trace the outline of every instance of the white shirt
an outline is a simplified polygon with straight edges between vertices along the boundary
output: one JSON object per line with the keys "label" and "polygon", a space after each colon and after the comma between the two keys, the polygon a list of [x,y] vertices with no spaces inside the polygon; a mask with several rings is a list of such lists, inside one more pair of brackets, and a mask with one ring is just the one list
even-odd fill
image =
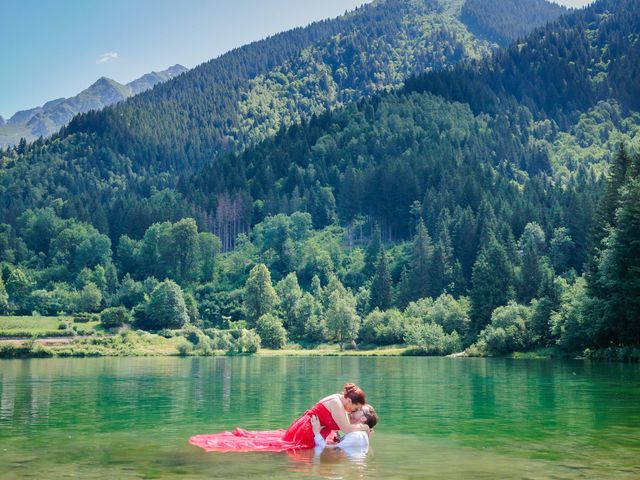
{"label": "white shirt", "polygon": [[[329,445],[329,447],[342,449],[348,456],[363,456],[367,454],[369,447],[369,436],[367,432],[363,431],[355,431],[346,434],[342,440],[338,443]],[[316,434],[314,437],[315,443],[315,449],[316,453],[320,453],[327,446],[326,442],[320,434]]]}

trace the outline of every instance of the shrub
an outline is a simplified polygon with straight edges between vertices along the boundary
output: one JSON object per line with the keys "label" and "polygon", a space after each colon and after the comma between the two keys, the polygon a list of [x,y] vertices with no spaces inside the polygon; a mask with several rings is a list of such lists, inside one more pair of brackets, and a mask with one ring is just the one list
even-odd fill
{"label": "shrub", "polygon": [[500,355],[518,350],[527,349],[531,343],[527,329],[527,325],[531,312],[531,308],[514,302],[510,302],[508,305],[496,308],[493,312],[491,318],[491,322],[479,335],[478,340],[483,342],[488,354]]}
{"label": "shrub", "polygon": [[159,331],[158,330],[157,334],[165,338],[172,338],[176,336],[176,330],[170,329],[163,329]]}
{"label": "shrub", "polygon": [[231,353],[248,353],[250,354],[258,352],[260,348],[261,342],[260,336],[253,330],[242,329],[239,336],[233,343],[229,351]]}
{"label": "shrub", "polygon": [[22,345],[17,345],[12,343],[0,344],[0,358],[23,358],[36,357],[40,358],[53,356],[50,350],[37,343],[31,342],[27,342]]}
{"label": "shrub", "polygon": [[64,320],[59,323],[57,328],[59,329],[57,330],[72,330],[73,328],[73,323],[67,320]]}
{"label": "shrub", "polygon": [[223,328],[227,327],[227,318],[241,318],[244,316],[243,307],[243,289],[238,289],[230,291],[219,291],[213,284],[206,284],[196,288],[195,295],[199,308],[199,312],[203,322],[208,325]]}
{"label": "shrub", "polygon": [[100,321],[102,325],[106,328],[111,328],[120,327],[127,323],[131,323],[131,317],[129,311],[124,307],[111,307],[104,310],[100,313]]}
{"label": "shrub", "polygon": [[179,355],[182,356],[187,356],[191,354],[193,350],[193,345],[187,340],[183,338],[179,340],[176,346]]}
{"label": "shrub", "polygon": [[99,309],[103,299],[102,294],[98,287],[94,283],[90,282],[77,292],[75,311],[80,312],[93,312]]}
{"label": "shrub", "polygon": [[73,317],[73,322],[76,323],[87,323],[92,321],[96,321],[100,319],[100,316],[96,314],[88,313],[79,313]]}
{"label": "shrub", "polygon": [[455,331],[450,334],[446,334],[440,325],[433,323],[417,324],[407,327],[406,337],[405,339],[408,344],[416,347],[413,353],[417,353],[425,355],[447,355],[461,350],[462,346],[459,336]]}
{"label": "shrub", "polygon": [[182,291],[179,285],[170,280],[165,280],[157,285],[154,289],[146,306],[146,310],[144,315],[136,315],[136,323],[141,322],[139,326],[154,330],[159,330],[165,328],[179,328],[188,323],[189,319],[187,310]]}
{"label": "shrub", "polygon": [[214,354],[214,348],[213,341],[200,329],[192,325],[188,325],[178,334],[184,335],[188,342],[194,346],[192,353],[195,354],[205,356],[210,356]]}
{"label": "shrub", "polygon": [[214,350],[212,342],[208,337],[205,337],[203,341],[196,347],[195,352],[200,355],[203,356],[213,356],[214,354]]}
{"label": "shrub", "polygon": [[446,293],[439,296],[435,301],[429,311],[428,316],[428,321],[441,325],[446,333],[451,333],[455,331],[462,336],[466,335],[470,324],[470,303],[467,297],[461,297],[457,300],[449,294]]}
{"label": "shrub", "polygon": [[406,308],[404,312],[406,317],[418,321],[418,320],[423,323],[427,323],[429,314],[434,302],[430,297],[426,297],[418,300],[409,304]]}
{"label": "shrub", "polygon": [[143,284],[132,279],[128,273],[127,273],[123,279],[120,286],[117,291],[116,296],[116,302],[128,308],[133,308],[135,305],[144,301],[145,291]]}
{"label": "shrub", "polygon": [[391,309],[384,312],[376,309],[365,318],[359,334],[361,341],[368,344],[387,345],[399,343],[403,342],[405,334],[405,317],[401,312],[395,309]]}
{"label": "shrub", "polygon": [[607,348],[594,350],[585,349],[583,353],[584,357],[594,359],[612,361],[619,361],[636,363],[640,363],[640,348],[628,346],[620,347],[611,346]]}
{"label": "shrub", "polygon": [[365,317],[359,333],[360,339],[364,344],[377,344],[384,322],[384,314],[377,308]]}
{"label": "shrub", "polygon": [[[28,299],[28,306],[32,311],[36,311],[40,314],[47,315],[54,315],[59,311],[64,309],[63,304],[57,301],[56,296],[51,292],[43,289],[39,289],[31,292],[31,293]],[[0,292],[0,309],[2,302]]]}
{"label": "shrub", "polygon": [[444,331],[449,334],[455,331],[462,336],[466,335],[469,329],[470,321],[470,301],[465,297],[461,297],[457,300],[449,294],[446,293],[439,296],[435,301],[430,298],[424,298],[409,304],[404,312],[406,318],[409,323],[434,323],[442,326]]}
{"label": "shrub", "polygon": [[187,325],[182,331],[182,333],[187,340],[194,345],[198,345],[208,338],[206,336],[202,331],[196,327],[192,325]]}
{"label": "shrub", "polygon": [[281,349],[286,344],[287,338],[287,333],[279,319],[270,314],[264,314],[258,320],[256,326],[256,331],[260,338],[262,347],[276,349]]}
{"label": "shrub", "polygon": [[219,350],[229,350],[232,346],[233,342],[233,338],[231,332],[226,330],[211,329],[207,329],[203,332],[211,339],[211,344],[214,349]]}

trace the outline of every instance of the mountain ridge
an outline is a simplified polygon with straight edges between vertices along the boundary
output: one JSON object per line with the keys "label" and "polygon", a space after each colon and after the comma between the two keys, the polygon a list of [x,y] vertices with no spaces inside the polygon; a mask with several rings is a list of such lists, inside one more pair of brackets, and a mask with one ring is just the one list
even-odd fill
{"label": "mountain ridge", "polygon": [[[183,169],[196,168],[202,161],[228,149],[237,150],[275,134],[279,128],[304,120],[323,111],[372,94],[382,88],[398,86],[410,75],[426,70],[451,66],[461,60],[489,55],[498,46],[473,36],[459,18],[462,1],[446,2],[439,0],[385,0],[365,5],[334,19],[319,22],[278,34],[231,51],[195,68],[178,83],[164,84],[153,93],[147,92],[115,108],[76,117],[67,129],[67,133],[96,131],[102,137],[110,136],[120,142],[114,148],[130,157],[144,168],[157,168],[163,161],[169,161]],[[151,143],[157,145],[155,159],[137,154]],[[517,20],[520,24],[526,21],[526,8]],[[528,0],[524,5],[536,5],[536,0]]]}
{"label": "mountain ridge", "polygon": [[41,106],[19,111],[6,120],[0,123],[0,147],[16,145],[21,138],[31,141],[41,136],[46,137],[56,132],[65,125],[77,114],[86,112],[90,110],[98,110],[150,89],[157,84],[166,81],[187,71],[182,65],[177,64],[159,72],[150,72],[126,84],[122,84],[112,79],[102,76],[88,87],[76,95],[68,98],[60,98],[48,101]]}
{"label": "mountain ridge", "polygon": [[[137,237],[152,223],[182,216],[197,217],[200,225],[211,224],[220,203],[215,195],[244,195],[244,209],[254,201],[263,201],[262,214],[277,213],[282,203],[274,196],[283,185],[296,185],[303,171],[292,168],[295,160],[309,147],[300,141],[300,149],[278,159],[277,165],[261,158],[245,164],[233,158],[218,157],[245,141],[266,139],[287,130],[280,112],[288,113],[292,132],[315,119],[332,118],[326,111],[344,101],[345,108],[362,99],[366,89],[373,86],[371,107],[375,111],[379,91],[394,95],[393,82],[400,85],[405,75],[422,68],[448,67],[464,58],[481,57],[493,48],[486,42],[465,42],[470,36],[457,18],[462,2],[443,7],[443,2],[390,0],[354,10],[335,23],[328,21],[276,35],[271,43],[262,41],[224,55],[150,91],[103,110],[76,116],[54,140],[20,150],[33,152],[33,156],[13,158],[17,152],[8,153],[6,163],[11,166],[3,180],[4,221],[13,225],[25,208],[43,208],[54,198],[63,202],[65,215],[91,222],[112,236],[114,243],[124,233]],[[295,203],[330,201],[328,191],[339,186],[340,169],[328,173],[320,163],[305,192],[299,189]],[[200,191],[186,192],[183,188],[204,164],[215,169],[208,177],[212,184]],[[528,153],[521,166],[533,171],[548,168],[543,154],[537,161]],[[255,125],[243,130],[242,120],[262,117],[263,132]],[[424,10],[421,17],[406,16],[416,5]],[[403,236],[409,229],[405,218],[396,229]],[[354,164],[354,168],[365,168],[369,153]],[[516,152],[512,147],[499,145],[500,155]],[[307,108],[304,116],[300,110],[291,112],[293,102]],[[379,80],[390,81],[391,88],[376,88]],[[330,102],[324,93],[334,91],[336,102]],[[51,177],[52,165],[65,174]],[[246,105],[248,115],[240,114],[238,105]],[[336,35],[340,28],[353,35]],[[313,154],[319,156],[323,148],[317,147]],[[385,119],[382,125],[398,123]],[[247,179],[246,173],[255,174],[255,178]],[[68,174],[78,178],[63,180]],[[278,108],[260,110],[266,105]],[[276,178],[284,172],[288,178]],[[167,202],[162,208],[155,202]],[[71,188],[79,181],[81,188]]]}

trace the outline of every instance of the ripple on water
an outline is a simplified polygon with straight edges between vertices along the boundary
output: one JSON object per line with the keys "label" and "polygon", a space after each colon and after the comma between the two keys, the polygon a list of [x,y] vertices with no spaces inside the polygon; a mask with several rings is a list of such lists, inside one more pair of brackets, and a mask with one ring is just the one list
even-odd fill
{"label": "ripple on water", "polygon": [[[639,366],[556,361],[515,361],[499,359],[377,358],[226,358],[56,359],[0,362],[0,478],[108,478],[274,478],[307,476],[325,478],[640,478],[640,409],[638,402]],[[339,452],[288,454],[208,454],[186,443],[189,436],[242,426],[252,430],[285,427],[318,398],[340,389],[345,380],[360,383],[381,416],[367,457],[352,459]]]}

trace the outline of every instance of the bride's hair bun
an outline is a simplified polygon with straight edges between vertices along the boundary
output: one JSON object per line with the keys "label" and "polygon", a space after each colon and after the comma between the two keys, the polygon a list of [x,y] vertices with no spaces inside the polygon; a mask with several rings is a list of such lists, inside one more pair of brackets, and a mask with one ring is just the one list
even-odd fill
{"label": "bride's hair bun", "polygon": [[344,394],[343,392],[344,397],[349,398],[352,402],[356,404],[360,404],[364,405],[366,402],[365,394],[358,386],[352,383],[345,383],[344,386]]}
{"label": "bride's hair bun", "polygon": [[353,391],[357,388],[358,388],[355,384],[351,383],[347,383],[345,384],[344,385],[344,390],[345,394]]}

